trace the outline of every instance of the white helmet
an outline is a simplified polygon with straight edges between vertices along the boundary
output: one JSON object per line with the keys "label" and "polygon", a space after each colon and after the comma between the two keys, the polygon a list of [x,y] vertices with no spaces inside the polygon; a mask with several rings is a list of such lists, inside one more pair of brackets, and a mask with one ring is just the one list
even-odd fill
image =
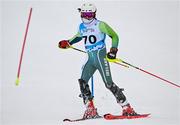
{"label": "white helmet", "polygon": [[96,12],[96,10],[97,10],[95,5],[91,3],[84,3],[79,10],[81,12]]}

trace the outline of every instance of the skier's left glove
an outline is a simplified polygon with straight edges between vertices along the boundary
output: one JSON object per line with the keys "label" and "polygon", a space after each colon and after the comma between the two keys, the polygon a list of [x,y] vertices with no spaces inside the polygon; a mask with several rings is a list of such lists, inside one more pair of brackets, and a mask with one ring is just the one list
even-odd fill
{"label": "skier's left glove", "polygon": [[118,49],[114,47],[113,47],[109,50],[111,51],[107,53],[107,58],[112,59],[116,59],[116,56]]}
{"label": "skier's left glove", "polygon": [[70,44],[68,40],[62,40],[59,42],[59,46],[58,44],[59,48],[61,48],[66,49],[70,47]]}

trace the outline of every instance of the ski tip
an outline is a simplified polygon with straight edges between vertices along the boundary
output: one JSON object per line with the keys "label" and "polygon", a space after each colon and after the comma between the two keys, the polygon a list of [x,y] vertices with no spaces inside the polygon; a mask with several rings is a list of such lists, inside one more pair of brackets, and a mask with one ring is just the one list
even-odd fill
{"label": "ski tip", "polygon": [[150,112],[149,114],[145,114],[147,117],[151,115]]}
{"label": "ski tip", "polygon": [[109,112],[107,115],[106,113],[103,117],[106,119],[110,119],[109,115],[110,117],[111,115]]}
{"label": "ski tip", "polygon": [[63,122],[70,121],[72,120],[69,119],[64,119]]}

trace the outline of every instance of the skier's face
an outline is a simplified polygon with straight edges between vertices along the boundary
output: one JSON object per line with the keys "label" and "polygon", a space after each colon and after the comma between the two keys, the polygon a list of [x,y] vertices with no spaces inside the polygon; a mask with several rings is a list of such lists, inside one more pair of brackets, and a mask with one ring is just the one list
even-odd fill
{"label": "skier's face", "polygon": [[93,20],[91,19],[95,18],[95,12],[81,12],[81,18],[84,18],[88,20]]}

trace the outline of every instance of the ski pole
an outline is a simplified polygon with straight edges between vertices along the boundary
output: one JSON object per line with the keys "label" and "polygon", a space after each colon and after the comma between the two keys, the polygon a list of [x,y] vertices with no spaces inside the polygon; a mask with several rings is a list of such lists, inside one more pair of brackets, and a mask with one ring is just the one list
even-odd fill
{"label": "ski pole", "polygon": [[[159,76],[149,72],[145,70],[131,64],[126,62],[127,61],[120,60],[122,59],[118,59],[112,60],[110,59],[107,61],[112,62],[114,63],[128,68],[128,66],[132,67],[138,70],[150,75],[155,77],[163,81],[165,81],[165,82],[177,87],[180,88],[180,85],[178,85],[174,83]],[[87,53],[85,51],[78,49],[72,46],[69,47],[71,48],[78,51],[85,53]],[[123,63],[127,65],[120,64]],[[106,59],[108,59],[107,56]]]}
{"label": "ski pole", "polygon": [[22,48],[21,54],[19,62],[17,75],[16,82],[16,86],[18,86],[20,81],[20,75],[21,67],[23,56],[25,45],[28,32],[30,21],[32,13],[32,8],[30,8],[30,10],[28,20],[26,27],[26,29],[23,43]]}
{"label": "ski pole", "polygon": [[123,66],[127,68],[129,68],[129,66],[127,65],[122,64],[122,60],[117,58],[115,59],[109,59],[106,55],[106,60],[109,62],[115,63],[115,64]]}
{"label": "ski pole", "polygon": [[[108,62],[112,62],[118,65],[125,66],[123,67],[129,68],[129,66],[119,63],[120,61],[121,63],[120,59],[110,59],[106,57],[106,60],[107,58]],[[84,51],[76,48],[72,46],[69,47],[80,52],[86,53],[88,53]]]}
{"label": "ski pole", "polygon": [[133,65],[122,60],[121,61],[121,62],[136,69],[141,71],[145,73],[155,77],[161,80],[165,81],[165,82],[177,87],[180,88],[180,86],[174,83],[159,76],[149,72],[145,70]]}
{"label": "ski pole", "polygon": [[86,53],[88,53],[84,51],[76,48],[72,46],[69,47],[80,52]]}

